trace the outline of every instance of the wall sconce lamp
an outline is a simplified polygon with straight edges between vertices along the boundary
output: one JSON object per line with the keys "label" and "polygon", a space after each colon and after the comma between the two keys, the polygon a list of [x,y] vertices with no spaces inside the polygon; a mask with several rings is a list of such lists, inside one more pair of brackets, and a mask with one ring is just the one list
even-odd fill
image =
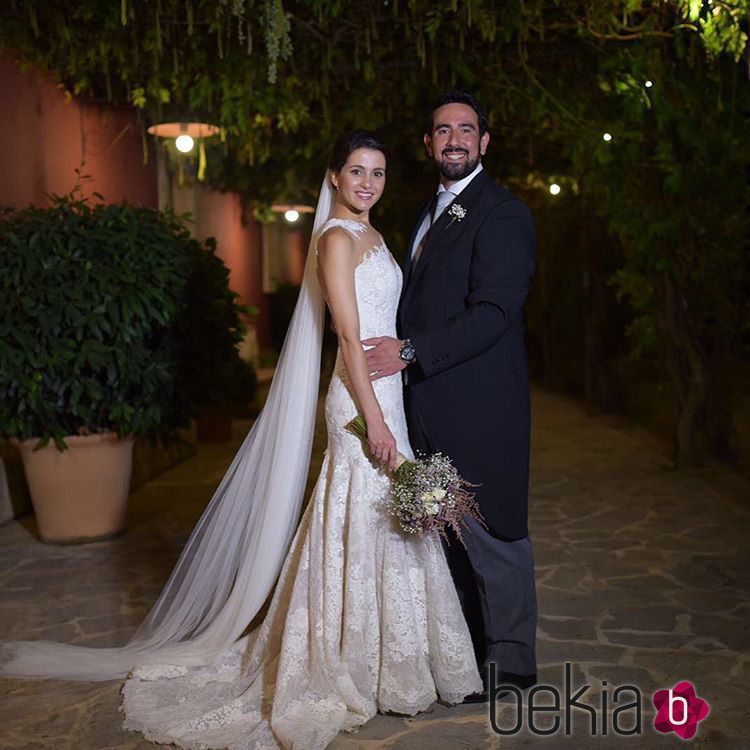
{"label": "wall sconce lamp", "polygon": [[293,224],[297,222],[302,214],[310,213],[314,213],[315,209],[311,206],[302,204],[274,204],[271,208],[272,211],[283,214],[288,223]]}
{"label": "wall sconce lamp", "polygon": [[206,161],[204,139],[217,135],[220,131],[219,127],[210,123],[186,121],[188,122],[169,122],[154,124],[147,128],[147,132],[154,136],[169,139],[174,139],[177,150],[186,154],[193,150],[196,140],[199,145],[199,153],[198,180],[202,181],[205,175]]}

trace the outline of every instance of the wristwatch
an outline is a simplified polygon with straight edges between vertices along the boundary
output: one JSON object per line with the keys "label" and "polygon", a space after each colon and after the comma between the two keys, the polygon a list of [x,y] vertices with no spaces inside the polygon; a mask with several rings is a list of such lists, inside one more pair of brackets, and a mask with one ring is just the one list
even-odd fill
{"label": "wristwatch", "polygon": [[399,352],[400,359],[408,365],[412,363],[416,360],[416,352],[412,344],[410,339],[406,338],[402,342]]}

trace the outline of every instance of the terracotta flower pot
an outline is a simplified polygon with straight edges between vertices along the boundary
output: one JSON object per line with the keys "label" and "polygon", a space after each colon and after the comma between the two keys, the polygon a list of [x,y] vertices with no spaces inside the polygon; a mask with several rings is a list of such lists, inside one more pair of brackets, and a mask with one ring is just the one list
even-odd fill
{"label": "terracotta flower pot", "polygon": [[133,437],[120,439],[115,432],[88,436],[70,436],[65,438],[68,449],[60,452],[52,441],[43,448],[33,451],[37,438],[18,442],[24,466],[41,538],[47,542],[66,543],[98,540],[116,535],[124,530],[126,509],[132,467]]}

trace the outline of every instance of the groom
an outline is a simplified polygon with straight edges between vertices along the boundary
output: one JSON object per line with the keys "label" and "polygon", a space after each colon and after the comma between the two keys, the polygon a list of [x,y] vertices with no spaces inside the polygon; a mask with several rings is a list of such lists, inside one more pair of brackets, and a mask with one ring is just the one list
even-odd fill
{"label": "groom", "polygon": [[[463,478],[480,485],[475,492],[487,529],[472,520],[463,536],[467,548],[454,539],[445,550],[473,639],[477,660],[487,688],[487,667],[496,664],[496,684],[509,683],[525,689],[536,682],[535,634],[537,613],[532,548],[527,529],[527,505],[530,427],[529,390],[522,310],[534,269],[535,231],[530,211],[519,199],[494,183],[480,163],[490,141],[485,111],[468,91],[452,91],[441,96],[434,108],[424,143],[441,176],[437,191],[421,209],[405,261],[404,284],[398,318],[400,339],[380,337],[364,341],[373,380],[405,369],[405,405],[412,447],[427,452],[439,451],[452,458]],[[487,692],[467,698],[468,702],[487,700]]]}

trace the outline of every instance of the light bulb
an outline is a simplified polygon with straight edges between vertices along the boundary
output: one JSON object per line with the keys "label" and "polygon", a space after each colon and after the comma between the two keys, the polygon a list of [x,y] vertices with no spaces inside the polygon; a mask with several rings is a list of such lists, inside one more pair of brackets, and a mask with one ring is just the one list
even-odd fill
{"label": "light bulb", "polygon": [[298,211],[293,209],[291,209],[286,211],[284,215],[286,220],[292,224],[298,220],[300,215]]}
{"label": "light bulb", "polygon": [[653,84],[651,80],[646,80],[645,82],[645,86],[646,88],[650,88],[654,85]]}
{"label": "light bulb", "polygon": [[183,153],[188,153],[193,149],[194,143],[194,139],[189,135],[183,134],[178,136],[175,140],[175,145],[178,150]]}
{"label": "light bulb", "polygon": [[606,132],[605,132],[602,137],[605,142],[609,142],[612,140],[612,136],[610,133]]}
{"label": "light bulb", "polygon": [[557,195],[561,192],[561,188],[559,184],[555,183],[552,183],[549,187],[549,192],[553,195]]}

